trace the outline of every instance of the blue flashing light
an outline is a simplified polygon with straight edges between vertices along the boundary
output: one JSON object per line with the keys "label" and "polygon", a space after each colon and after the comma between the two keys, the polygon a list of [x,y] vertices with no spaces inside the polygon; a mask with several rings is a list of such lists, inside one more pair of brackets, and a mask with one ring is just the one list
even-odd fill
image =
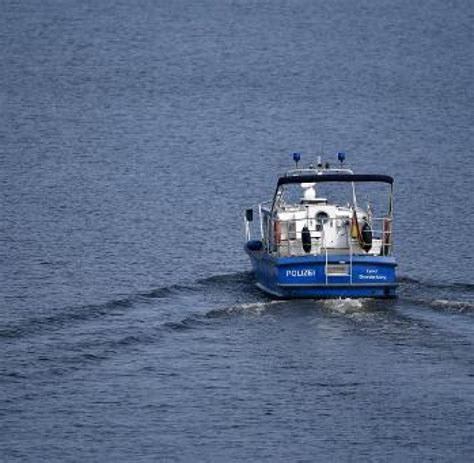
{"label": "blue flashing light", "polygon": [[293,154],[293,159],[296,165],[297,170],[298,168],[298,162],[299,162],[301,158],[301,154],[297,152],[296,152],[294,153]]}
{"label": "blue flashing light", "polygon": [[344,152],[339,152],[337,153],[338,159],[339,160],[341,164],[345,161],[346,155]]}

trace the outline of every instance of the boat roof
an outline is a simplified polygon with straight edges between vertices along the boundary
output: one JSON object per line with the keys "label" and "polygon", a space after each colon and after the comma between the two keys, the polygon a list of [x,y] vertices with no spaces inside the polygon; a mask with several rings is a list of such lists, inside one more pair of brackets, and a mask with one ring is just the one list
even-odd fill
{"label": "boat roof", "polygon": [[278,180],[278,186],[286,184],[314,183],[327,182],[379,182],[393,184],[393,178],[387,175],[369,174],[324,174],[321,173],[317,174],[293,175],[280,177]]}

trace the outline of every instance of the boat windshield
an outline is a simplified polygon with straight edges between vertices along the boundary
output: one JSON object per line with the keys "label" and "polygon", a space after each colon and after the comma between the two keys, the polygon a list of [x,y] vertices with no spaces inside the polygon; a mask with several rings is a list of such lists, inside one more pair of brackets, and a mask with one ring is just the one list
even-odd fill
{"label": "boat windshield", "polygon": [[390,185],[384,183],[372,182],[368,183],[358,182],[326,182],[318,183],[305,182],[301,183],[292,183],[281,185],[278,189],[275,199],[275,208],[294,205],[325,204],[330,204],[342,207],[356,207],[369,208],[371,211],[379,216],[385,216],[390,212],[391,192]]}

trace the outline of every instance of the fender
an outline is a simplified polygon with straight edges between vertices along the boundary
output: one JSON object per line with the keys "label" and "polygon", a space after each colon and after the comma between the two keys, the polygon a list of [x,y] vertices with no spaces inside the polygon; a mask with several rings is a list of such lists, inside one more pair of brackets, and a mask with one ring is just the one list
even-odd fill
{"label": "fender", "polygon": [[301,235],[303,249],[306,253],[310,253],[311,251],[311,234],[307,226],[304,226],[302,230]]}

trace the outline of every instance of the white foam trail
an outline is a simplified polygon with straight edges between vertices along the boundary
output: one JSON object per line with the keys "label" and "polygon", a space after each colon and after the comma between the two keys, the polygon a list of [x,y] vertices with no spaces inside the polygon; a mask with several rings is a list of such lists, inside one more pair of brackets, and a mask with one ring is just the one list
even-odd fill
{"label": "white foam trail", "polygon": [[465,310],[474,309],[474,302],[470,301],[455,301],[440,299],[431,302],[431,305],[435,307],[448,308],[454,308],[460,310]]}
{"label": "white foam trail", "polygon": [[323,305],[329,309],[336,311],[343,314],[348,314],[352,313],[359,312],[364,308],[364,304],[362,300],[358,299],[344,298],[346,299],[330,299],[323,301]]}
{"label": "white foam trail", "polygon": [[230,307],[226,309],[226,313],[247,312],[259,314],[265,311],[269,306],[285,302],[286,301],[275,300],[271,301],[261,302],[249,303],[245,303]]}

